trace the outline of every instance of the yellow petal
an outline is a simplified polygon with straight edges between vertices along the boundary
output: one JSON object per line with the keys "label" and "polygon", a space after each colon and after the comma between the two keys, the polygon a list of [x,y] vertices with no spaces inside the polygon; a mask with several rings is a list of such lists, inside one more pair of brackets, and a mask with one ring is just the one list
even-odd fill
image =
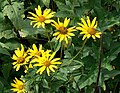
{"label": "yellow petal", "polygon": [[68,40],[65,36],[64,40],[65,39],[66,44],[68,44]]}
{"label": "yellow petal", "polygon": [[61,36],[61,34],[59,34],[56,39],[57,41]]}
{"label": "yellow petal", "polygon": [[58,67],[54,65],[50,65],[51,67],[57,69]]}
{"label": "yellow petal", "polygon": [[28,13],[37,18],[39,17],[35,14],[31,12],[28,12]]}
{"label": "yellow petal", "polygon": [[81,18],[82,23],[87,27],[88,27],[87,24],[83,18]]}
{"label": "yellow petal", "polygon": [[50,75],[50,71],[48,67],[47,68],[47,73],[49,77]]}
{"label": "yellow petal", "polygon": [[89,27],[91,27],[90,20],[88,16],[87,17],[87,22]]}
{"label": "yellow petal", "polygon": [[53,66],[49,66],[49,68],[52,72],[56,72],[55,71],[52,67]]}
{"label": "yellow petal", "polygon": [[14,53],[12,59],[15,60],[17,60],[17,57]]}
{"label": "yellow petal", "polygon": [[45,20],[44,22],[48,24],[49,23],[53,22],[53,20]]}
{"label": "yellow petal", "polygon": [[94,27],[96,30],[98,23],[97,21]]}
{"label": "yellow petal", "polygon": [[92,22],[91,27],[94,27],[96,21],[96,17],[95,17]]}
{"label": "yellow petal", "polygon": [[88,36],[84,35],[82,39],[83,40]]}
{"label": "yellow petal", "polygon": [[37,18],[33,17],[26,17],[32,20],[37,20]]}
{"label": "yellow petal", "polygon": [[36,21],[31,21],[30,24],[31,26],[34,22],[38,22]]}
{"label": "yellow petal", "polygon": [[67,27],[70,21],[70,17],[68,20],[67,18],[67,16],[64,21],[64,27]]}
{"label": "yellow petal", "polygon": [[64,35],[61,35],[60,39],[60,43],[64,38]]}
{"label": "yellow petal", "polygon": [[52,60],[51,63],[54,62],[58,61],[59,59],[60,61],[60,58],[56,58]]}
{"label": "yellow petal", "polygon": [[49,19],[53,17],[55,13],[56,12],[52,12],[46,16],[46,19]]}
{"label": "yellow petal", "polygon": [[32,47],[34,51],[34,52],[38,52],[38,50],[35,44],[33,44]]}
{"label": "yellow petal", "polygon": [[45,16],[45,17],[50,13],[51,9],[45,9],[43,12],[43,16]]}
{"label": "yellow petal", "polygon": [[88,31],[87,30],[81,27],[76,27],[76,29],[84,31]]}
{"label": "yellow petal", "polygon": [[42,27],[45,28],[45,24],[46,23],[42,22]]}
{"label": "yellow petal", "polygon": [[42,15],[41,7],[38,5],[38,10],[36,7],[35,10],[37,15],[40,16]]}
{"label": "yellow petal", "polygon": [[76,31],[75,27],[77,26],[72,26],[74,27],[71,27],[67,29],[68,31],[69,32]]}
{"label": "yellow petal", "polygon": [[96,39],[94,35],[91,36],[93,37],[91,38]]}
{"label": "yellow petal", "polygon": [[76,35],[72,33],[68,33],[68,35],[73,36],[74,36]]}
{"label": "yellow petal", "polygon": [[100,38],[100,35],[99,34],[95,34],[96,37],[99,38]]}
{"label": "yellow petal", "polygon": [[52,35],[54,36],[57,36],[60,32],[56,32]]}
{"label": "yellow petal", "polygon": [[51,62],[51,64],[62,64],[62,62]]}
{"label": "yellow petal", "polygon": [[51,61],[54,57],[56,53],[57,52],[53,52],[49,59]]}
{"label": "yellow petal", "polygon": [[89,39],[91,35],[89,34],[87,34],[87,38]]}
{"label": "yellow petal", "polygon": [[20,65],[17,65],[16,71],[18,71],[20,69]]}

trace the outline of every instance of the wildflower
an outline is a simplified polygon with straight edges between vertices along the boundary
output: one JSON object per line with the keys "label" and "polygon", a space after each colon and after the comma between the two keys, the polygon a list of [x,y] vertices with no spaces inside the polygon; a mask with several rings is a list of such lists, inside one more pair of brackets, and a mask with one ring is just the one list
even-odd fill
{"label": "wildflower", "polygon": [[[85,22],[85,20],[83,18],[81,18],[82,23],[78,23],[78,25],[80,25],[80,27],[78,27],[76,29],[81,30],[82,32],[80,32],[80,34],[84,34],[84,36],[83,37],[82,40],[84,40],[86,37],[88,40],[91,37],[95,40],[97,36],[97,38],[100,38],[100,35],[103,34],[95,29],[97,28],[98,23],[96,22],[96,17],[92,21],[91,23],[89,17],[87,16],[87,22]],[[82,24],[83,23],[83,24]]]}
{"label": "wildflower", "polygon": [[[57,69],[58,67],[56,66],[56,64],[61,64],[61,62],[57,61],[60,60],[60,58],[54,58],[54,56],[55,56],[56,52],[52,53],[50,56],[49,54],[46,54],[46,56],[41,58],[39,56],[38,59],[36,59],[36,61],[37,63],[34,66],[40,66],[40,68],[37,71],[36,73],[39,73],[40,72],[40,74],[42,74],[44,70],[45,71],[46,68],[48,76],[50,76],[50,71],[55,72],[55,70],[54,69]],[[54,59],[53,58],[54,58]]]}
{"label": "wildflower", "polygon": [[56,28],[57,32],[56,32],[52,35],[58,37],[56,39],[60,41],[60,42],[64,40],[66,43],[67,45],[68,43],[68,38],[71,38],[71,36],[75,36],[76,35],[71,32],[76,31],[75,26],[68,28],[67,27],[70,21],[70,17],[69,19],[65,18],[64,23],[60,22],[58,17],[58,23],[54,21],[52,25],[53,26]]}
{"label": "wildflower", "polygon": [[35,57],[40,56],[41,58],[44,51],[43,49],[42,51],[42,46],[41,44],[38,50],[35,44],[33,44],[32,47],[33,48],[28,50],[29,52],[30,57]]}
{"label": "wildflower", "polygon": [[38,29],[41,25],[44,29],[45,28],[45,24],[51,23],[53,20],[49,19],[52,18],[54,16],[55,12],[51,12],[51,9],[45,9],[43,12],[43,14],[41,8],[38,4],[38,8],[39,9],[35,8],[36,14],[35,14],[31,12],[28,13],[30,14],[34,17],[26,17],[32,20],[34,21],[31,21],[30,25],[31,24],[32,26],[32,23],[36,22],[33,27],[37,26]]}
{"label": "wildflower", "polygon": [[17,50],[13,51],[16,53],[14,54],[13,55],[12,59],[15,60],[17,60],[11,64],[15,65],[14,66],[13,68],[15,69],[15,67],[17,72],[20,68],[20,66],[26,65],[28,63],[29,59],[28,55],[27,57],[27,52],[24,51],[24,47],[21,43],[21,51],[18,47]]}
{"label": "wildflower", "polygon": [[14,83],[11,83],[11,86],[15,88],[10,89],[14,92],[21,93],[26,93],[26,91],[24,87],[24,85],[25,81],[21,80],[18,80],[15,76],[15,80],[14,81],[13,79]]}

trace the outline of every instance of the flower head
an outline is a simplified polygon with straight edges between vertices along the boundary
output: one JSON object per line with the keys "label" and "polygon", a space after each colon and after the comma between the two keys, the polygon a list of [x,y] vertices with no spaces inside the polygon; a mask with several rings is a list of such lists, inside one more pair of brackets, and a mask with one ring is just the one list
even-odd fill
{"label": "flower head", "polygon": [[31,21],[31,26],[33,22],[34,23],[35,22],[34,26],[33,27],[37,26],[38,29],[41,25],[44,29],[45,28],[45,24],[51,23],[53,20],[49,19],[52,18],[54,16],[55,12],[51,12],[51,9],[46,9],[42,12],[41,8],[38,4],[38,8],[39,9],[35,8],[36,14],[35,14],[31,12],[28,13],[30,14],[34,17],[26,17],[32,20],[34,21]]}
{"label": "flower head", "polygon": [[43,49],[42,51],[42,45],[40,45],[39,50],[35,44],[33,44],[32,47],[33,48],[28,50],[29,52],[30,57],[35,57],[40,56],[41,58],[44,51]]}
{"label": "flower head", "polygon": [[[81,26],[76,28],[76,29],[81,30],[82,32],[80,32],[80,34],[84,34],[84,36],[83,36],[82,40],[84,40],[85,38],[89,39],[91,36],[93,39],[96,39],[96,36],[97,38],[100,38],[100,35],[103,34],[95,29],[97,28],[98,23],[96,22],[96,17],[92,20],[92,22],[90,22],[90,18],[87,16],[87,22],[83,18],[81,18],[82,23],[78,23],[78,25],[80,25]],[[83,24],[82,23],[83,23]]]}
{"label": "flower head", "polygon": [[[39,73],[40,72],[41,75],[45,69],[47,70],[47,74],[48,74],[48,76],[50,76],[50,71],[55,72],[55,70],[54,69],[57,69],[58,67],[56,66],[56,64],[61,64],[61,62],[57,61],[60,60],[60,58],[54,58],[55,55],[56,53],[55,51],[53,54],[49,55],[49,54],[46,54],[46,56],[45,57],[42,57],[42,58],[38,57],[38,59],[36,59],[36,61],[37,63],[34,66],[40,66],[40,68],[37,71],[36,73]],[[54,58],[54,59],[53,59]]]}
{"label": "flower head", "polygon": [[22,66],[28,64],[29,58],[27,54],[28,53],[24,51],[24,47],[21,43],[21,51],[18,47],[15,51],[14,50],[15,54],[14,53],[12,59],[15,60],[17,60],[11,64],[15,65],[14,66],[13,68],[15,69],[15,67],[17,72],[20,68],[20,66]]}
{"label": "flower head", "polygon": [[14,92],[21,93],[26,93],[24,86],[25,81],[21,80],[18,80],[15,76],[15,80],[14,81],[13,79],[14,83],[11,83],[11,86],[15,88],[10,89]]}
{"label": "flower head", "polygon": [[64,23],[60,22],[58,17],[58,23],[54,21],[52,25],[53,26],[56,28],[57,32],[56,32],[52,35],[58,37],[56,39],[60,41],[60,42],[64,40],[65,40],[66,44],[68,44],[68,38],[71,38],[71,36],[76,36],[71,32],[76,31],[75,26],[68,28],[67,27],[70,21],[70,17],[69,19],[65,18]]}

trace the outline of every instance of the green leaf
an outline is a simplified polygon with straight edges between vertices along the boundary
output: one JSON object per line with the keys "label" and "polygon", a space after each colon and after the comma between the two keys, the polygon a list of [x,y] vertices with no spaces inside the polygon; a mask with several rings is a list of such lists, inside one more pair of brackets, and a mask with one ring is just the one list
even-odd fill
{"label": "green leaf", "polygon": [[51,0],[42,0],[43,4],[47,7],[49,7],[50,1]]}
{"label": "green leaf", "polygon": [[46,29],[42,28],[33,28],[30,24],[30,20],[24,20],[23,24],[21,28],[21,32],[20,30],[19,32],[22,38],[23,37],[34,35],[39,33],[40,34],[43,36],[46,36]]}
{"label": "green leaf", "polygon": [[42,86],[45,88],[49,89],[48,83],[46,79],[43,79],[42,83],[43,82]]}
{"label": "green leaf", "polygon": [[23,17],[22,17],[24,13],[24,3],[22,2],[10,2],[13,4],[9,5],[9,4],[5,6],[3,10],[3,14],[8,16],[8,17],[11,21],[15,27],[16,29],[20,29],[22,27],[23,23]]}
{"label": "green leaf", "polygon": [[11,30],[4,30],[6,31],[1,31],[0,34],[0,39],[4,37],[4,38],[9,39],[15,37],[15,35],[13,31]]}
{"label": "green leaf", "polygon": [[10,63],[5,63],[7,64],[3,64],[2,68],[2,72],[5,79],[7,80],[10,74],[10,71],[12,67],[12,64]]}
{"label": "green leaf", "polygon": [[120,75],[120,71],[116,70],[109,71],[107,70],[102,70],[102,71],[104,75],[104,79],[107,80],[118,75]]}
{"label": "green leaf", "polygon": [[78,81],[80,89],[84,88],[86,86],[90,86],[91,84],[96,82],[97,76],[97,71],[98,70],[94,69],[91,71],[85,76],[79,79],[81,80]]}
{"label": "green leaf", "polygon": [[0,45],[0,53],[3,54],[10,56],[10,53],[6,50],[8,49],[2,48]]}

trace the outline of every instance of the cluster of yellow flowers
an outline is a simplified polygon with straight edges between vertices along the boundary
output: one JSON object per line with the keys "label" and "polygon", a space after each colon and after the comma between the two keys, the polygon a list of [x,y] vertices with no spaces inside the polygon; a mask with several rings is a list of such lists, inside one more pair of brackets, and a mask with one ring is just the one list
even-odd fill
{"label": "cluster of yellow flowers", "polygon": [[[50,71],[55,72],[55,69],[59,68],[55,65],[63,63],[59,61],[61,59],[59,58],[54,58],[54,57],[56,53],[56,52],[51,53],[51,50],[46,50],[46,51],[42,49],[42,45],[40,45],[39,50],[35,44],[32,45],[32,50],[30,47],[26,52],[23,45],[21,43],[21,49],[17,48],[14,52],[16,53],[14,54],[13,55],[12,59],[16,61],[11,64],[15,65],[12,67],[17,70],[15,71],[18,71],[22,65],[23,66],[25,67],[25,72],[26,74],[29,68],[33,68],[37,66],[40,67],[37,71],[36,73],[38,73],[42,74],[45,70],[47,71],[47,75],[50,76]],[[18,93],[24,93],[23,90],[24,92],[24,88],[23,86],[24,82],[19,80],[16,77],[14,81],[15,84],[12,83],[11,85],[16,88],[12,88],[12,89],[14,92],[18,91]]]}
{"label": "cluster of yellow flowers", "polygon": [[[79,30],[81,31],[80,34],[84,34],[82,40],[89,39],[91,36],[94,39],[99,38],[102,33],[96,30],[98,24],[96,20],[96,16],[91,22],[89,17],[87,15],[87,19],[86,22],[84,18],[81,18],[81,22],[83,23],[78,23],[79,26],[78,27],[74,26],[72,27],[68,27],[68,26],[70,22],[70,18],[69,18],[66,17],[62,23],[58,17],[58,22],[50,18],[54,17],[55,13],[56,12],[52,12],[51,9],[46,9],[42,12],[41,8],[39,5],[38,8],[35,8],[36,14],[29,12],[30,16],[31,15],[33,16],[26,17],[32,20],[30,24],[36,23],[32,26],[37,28],[41,27],[45,28],[45,25],[51,23],[52,26],[56,28],[56,32],[52,35],[57,38],[56,39],[56,40],[63,41],[65,41],[67,45],[70,37],[71,39],[71,36],[75,36],[76,35],[72,32]],[[39,46],[39,50],[34,43],[32,46],[32,48],[29,48],[26,52],[23,45],[21,43],[21,49],[17,48],[14,52],[12,59],[16,61],[12,63],[14,64],[13,68],[17,71],[19,70],[21,66],[24,66],[25,68],[25,72],[26,74],[29,68],[40,67],[37,71],[36,73],[38,73],[42,74],[45,70],[47,71],[47,75],[50,76],[50,71],[55,72],[55,69],[59,68],[55,65],[63,63],[59,61],[61,59],[59,58],[54,58],[56,52],[51,53],[51,50],[46,50],[46,51],[42,49],[42,45]],[[24,85],[24,81],[19,80],[16,78],[15,77],[14,83],[10,84],[15,88],[12,88],[13,92],[21,93],[25,93]]]}
{"label": "cluster of yellow flowers", "polygon": [[14,53],[12,59],[16,61],[14,62],[13,63],[14,67],[12,68],[16,69],[17,72],[20,68],[20,66],[24,66],[25,68],[25,73],[27,73],[27,70],[30,68],[34,68],[32,67],[38,66],[40,67],[37,71],[36,73],[40,72],[41,75],[46,68],[48,76],[50,76],[50,71],[55,72],[54,68],[55,69],[57,69],[57,66],[54,65],[59,64],[61,64],[61,62],[59,62],[60,58],[54,58],[54,57],[56,53],[57,52],[53,52],[51,55],[51,50],[46,50],[46,51],[42,49],[42,45],[40,45],[39,50],[34,43],[32,46],[32,49],[29,48],[26,52],[24,49],[24,47],[21,43],[21,51],[18,47],[15,51],[15,55]]}
{"label": "cluster of yellow flowers", "polygon": [[37,26],[38,29],[40,26],[44,28],[45,28],[45,24],[47,24],[51,23],[51,25],[55,27],[57,31],[58,32],[56,32],[52,35],[56,37],[56,40],[59,40],[60,42],[64,40],[66,43],[67,45],[68,43],[68,38],[71,38],[71,36],[75,36],[76,35],[71,32],[79,30],[83,32],[80,32],[80,34],[84,34],[84,35],[82,39],[83,41],[86,37],[88,40],[91,36],[94,40],[95,39],[97,38],[95,37],[100,38],[100,36],[102,33],[96,30],[98,24],[96,20],[96,16],[92,21],[91,23],[90,20],[90,19],[87,15],[87,20],[86,22],[84,18],[81,18],[81,22],[83,23],[78,23],[79,27],[74,26],[69,28],[68,27],[70,21],[70,17],[69,19],[65,18],[64,21],[65,22],[60,22],[58,17],[58,22],[55,21],[51,19],[55,14],[55,12],[52,12],[51,9],[45,9],[43,12],[43,14],[41,8],[39,5],[37,10],[37,8],[35,8],[36,14],[35,14],[31,12],[28,13],[30,14],[34,17],[27,17],[32,20],[30,24],[32,25],[33,22],[36,22],[33,27]]}

